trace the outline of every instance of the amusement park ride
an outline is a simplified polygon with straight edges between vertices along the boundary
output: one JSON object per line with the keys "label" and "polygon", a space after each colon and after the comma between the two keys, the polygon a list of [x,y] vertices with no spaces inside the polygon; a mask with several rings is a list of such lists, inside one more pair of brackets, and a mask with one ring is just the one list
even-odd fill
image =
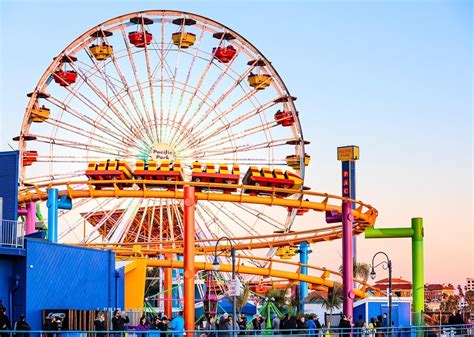
{"label": "amusement park ride", "polygon": [[[222,252],[219,271],[230,272],[228,243],[214,246],[222,234],[228,236],[238,252],[236,272],[247,277],[243,279],[258,285],[257,275],[275,280],[298,281],[315,289],[326,290],[334,286],[334,277],[341,277],[340,273],[308,265],[307,253],[301,253],[303,246],[362,233],[376,222],[377,212],[372,206],[356,200],[312,191],[304,185],[305,168],[310,162],[295,100],[271,63],[258,49],[236,32],[208,18],[178,11],[152,10],[124,15],[104,22],[92,28],[70,43],[50,64],[31,93],[18,140],[21,156],[19,204],[27,210],[27,232],[33,231],[36,217],[36,203],[47,201],[49,230],[54,232],[54,217],[59,223],[58,240],[103,249],[113,249],[119,258],[163,269],[161,290],[171,289],[170,268],[184,268],[184,303],[186,320],[194,322],[194,282],[196,270],[212,270],[212,254],[215,249]],[[305,215],[309,210],[339,215],[339,224],[302,231],[293,231],[292,227],[296,217]],[[355,280],[362,286],[352,289],[352,276],[343,280],[351,286],[344,290],[348,306],[356,296],[365,298],[367,290],[376,291],[361,280]],[[59,198],[66,205],[59,213],[50,210]],[[297,254],[305,254],[304,263],[286,261]],[[142,295],[128,300],[130,305],[144,305]],[[352,269],[352,252],[347,250],[346,267]],[[171,291],[164,294],[165,303],[171,303]],[[171,306],[164,304],[168,315]],[[51,191],[58,194],[51,199]]]}

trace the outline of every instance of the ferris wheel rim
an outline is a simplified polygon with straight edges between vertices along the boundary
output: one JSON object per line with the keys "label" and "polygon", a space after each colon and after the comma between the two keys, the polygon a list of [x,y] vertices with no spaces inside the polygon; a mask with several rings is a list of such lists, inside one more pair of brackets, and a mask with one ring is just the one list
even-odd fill
{"label": "ferris wheel rim", "polygon": [[[37,96],[45,85],[47,79],[57,65],[59,60],[65,55],[68,55],[67,51],[77,46],[92,34],[103,26],[115,24],[134,17],[142,15],[169,16],[186,16],[197,19],[205,23],[209,23],[217,27],[225,29],[251,49],[265,61],[266,65],[277,80],[279,84],[286,93],[289,98],[288,103],[291,107],[293,111],[297,111],[294,102],[293,97],[277,70],[263,53],[254,45],[243,36],[231,28],[217,21],[195,13],[169,9],[171,10],[146,10],[127,13],[104,21],[86,31],[71,42],[55,57],[38,81],[28,103],[21,127],[19,141],[19,148],[20,152],[25,151],[26,145],[24,137],[28,132],[31,125],[30,116],[32,108],[37,99]],[[303,155],[305,152],[305,146],[303,130],[300,119],[296,116],[295,123],[300,139],[300,147]],[[304,179],[305,173],[304,156],[302,155],[300,159],[300,176]]]}

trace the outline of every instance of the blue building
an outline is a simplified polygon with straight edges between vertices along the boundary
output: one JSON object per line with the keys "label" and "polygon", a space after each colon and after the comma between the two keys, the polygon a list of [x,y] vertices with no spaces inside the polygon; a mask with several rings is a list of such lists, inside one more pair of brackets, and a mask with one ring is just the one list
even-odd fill
{"label": "blue building", "polygon": [[[359,315],[361,315],[366,322],[369,322],[372,317],[376,319],[378,315],[383,315],[383,313],[388,313],[388,302],[386,297],[370,297],[358,301],[354,303],[354,321],[357,321]],[[395,326],[409,326],[411,323],[411,302],[409,298],[397,299],[392,301],[392,320]]]}

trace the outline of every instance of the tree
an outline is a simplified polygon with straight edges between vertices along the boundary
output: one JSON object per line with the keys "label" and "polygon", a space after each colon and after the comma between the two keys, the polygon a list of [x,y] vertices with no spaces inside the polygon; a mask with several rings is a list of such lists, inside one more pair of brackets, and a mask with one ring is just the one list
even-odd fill
{"label": "tree", "polygon": [[[357,262],[354,258],[353,263],[353,277],[365,281],[363,282],[367,282],[370,272],[370,265],[364,262]],[[342,264],[339,268],[339,272],[343,274],[343,267]],[[361,287],[361,285],[358,286]]]}
{"label": "tree", "polygon": [[244,285],[240,295],[238,296],[236,296],[236,310],[240,315],[243,307],[247,302],[250,295],[250,289],[246,286]]}
{"label": "tree", "polygon": [[329,329],[332,320],[332,316],[333,310],[340,308],[342,304],[343,300],[343,289],[342,285],[338,283],[334,283],[334,288],[328,290],[327,296],[324,296],[317,292],[313,292],[309,294],[305,301],[314,302],[319,302],[325,310],[329,311],[329,318],[328,327]]}

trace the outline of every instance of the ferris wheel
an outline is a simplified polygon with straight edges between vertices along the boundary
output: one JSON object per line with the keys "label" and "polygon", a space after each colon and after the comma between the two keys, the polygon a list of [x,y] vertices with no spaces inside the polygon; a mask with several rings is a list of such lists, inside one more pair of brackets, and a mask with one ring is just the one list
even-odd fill
{"label": "ferris wheel", "polygon": [[[180,164],[185,179],[190,179],[197,164],[208,170],[237,167],[242,177],[250,167],[287,170],[294,172],[304,180],[304,168],[310,160],[304,151],[305,141],[293,97],[271,63],[256,47],[230,28],[205,17],[179,11],[151,10],[128,14],[104,22],[90,29],[73,41],[55,57],[31,92],[18,139],[21,158],[20,181],[23,186],[42,183],[87,180],[85,173],[90,162],[121,160],[132,166],[137,162],[175,165]],[[98,242],[136,242],[178,240],[182,237],[183,223],[182,200],[138,198],[104,199],[85,198],[75,201],[73,210],[60,213],[59,239],[63,241]],[[254,236],[290,230],[297,212],[291,209],[248,204],[199,201],[196,210],[196,239]],[[272,256],[276,250],[270,248],[265,255]]]}

